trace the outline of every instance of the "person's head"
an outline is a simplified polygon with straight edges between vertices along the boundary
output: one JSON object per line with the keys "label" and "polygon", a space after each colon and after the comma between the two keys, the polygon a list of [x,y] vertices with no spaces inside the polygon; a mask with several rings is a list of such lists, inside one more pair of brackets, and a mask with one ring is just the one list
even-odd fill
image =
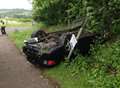
{"label": "person's head", "polygon": [[3,20],[0,21],[2,22],[0,23],[5,24]]}

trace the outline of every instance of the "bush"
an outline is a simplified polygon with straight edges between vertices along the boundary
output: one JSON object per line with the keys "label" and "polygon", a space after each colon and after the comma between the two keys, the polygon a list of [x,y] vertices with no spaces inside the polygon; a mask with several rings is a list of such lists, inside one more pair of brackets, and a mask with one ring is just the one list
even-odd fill
{"label": "bush", "polygon": [[92,55],[88,57],[78,56],[77,55],[76,59],[72,62],[66,68],[66,64],[62,64],[62,65],[53,69],[50,69],[48,72],[49,75],[51,75],[59,80],[62,86],[62,88],[96,88],[120,88],[120,72],[119,74],[120,68],[120,41],[116,42],[111,44],[112,45],[107,44],[103,45],[95,45],[97,46],[90,51],[92,51]]}

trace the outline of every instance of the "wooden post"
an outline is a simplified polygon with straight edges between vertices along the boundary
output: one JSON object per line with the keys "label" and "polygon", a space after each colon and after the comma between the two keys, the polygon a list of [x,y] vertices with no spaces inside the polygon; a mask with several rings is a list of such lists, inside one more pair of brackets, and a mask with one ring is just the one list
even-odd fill
{"label": "wooden post", "polygon": [[[78,40],[85,26],[87,22],[87,19],[85,19],[85,20],[82,27],[80,29],[77,35],[76,39]],[[71,48],[71,49],[68,55],[67,59],[69,60],[72,54],[72,52],[73,52],[75,47]]]}

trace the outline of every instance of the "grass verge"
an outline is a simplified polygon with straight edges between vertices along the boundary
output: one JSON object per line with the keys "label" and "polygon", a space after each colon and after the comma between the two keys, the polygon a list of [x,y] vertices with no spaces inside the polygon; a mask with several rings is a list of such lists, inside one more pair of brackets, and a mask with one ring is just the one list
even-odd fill
{"label": "grass verge", "polygon": [[7,24],[6,27],[30,27],[28,28],[32,27],[32,24],[29,22],[24,22],[24,23],[12,24]]}
{"label": "grass verge", "polygon": [[24,40],[30,38],[31,33],[35,30],[33,29],[29,29],[31,30],[25,30],[19,31],[19,30],[9,33],[9,35],[10,39],[14,41],[18,49],[19,48],[20,50],[20,47],[21,49],[24,43]]}
{"label": "grass verge", "polygon": [[105,45],[101,46],[97,46],[93,52],[93,55],[89,57],[84,57],[80,56],[76,57],[76,59],[68,66],[67,67],[65,63],[60,65],[60,66],[47,70],[46,73],[50,76],[59,80],[61,87],[62,88],[120,88],[120,45],[120,41],[118,42],[116,42],[111,45],[107,46]]}
{"label": "grass verge", "polygon": [[[93,49],[92,50],[92,55],[88,57],[84,57],[80,56],[76,57],[76,59],[72,62],[71,62],[69,66],[66,66],[66,63],[62,63],[58,66],[50,69],[46,69],[44,73],[51,77],[52,77],[57,80],[58,80],[60,85],[61,85],[61,88],[120,88],[120,41],[119,41],[112,43],[110,45],[110,43],[103,45],[98,45]],[[29,37],[31,33],[34,30],[24,30],[26,31],[18,32],[14,32],[10,34],[10,38],[12,38],[15,42],[17,46],[17,47],[21,48],[23,44],[23,40]]]}

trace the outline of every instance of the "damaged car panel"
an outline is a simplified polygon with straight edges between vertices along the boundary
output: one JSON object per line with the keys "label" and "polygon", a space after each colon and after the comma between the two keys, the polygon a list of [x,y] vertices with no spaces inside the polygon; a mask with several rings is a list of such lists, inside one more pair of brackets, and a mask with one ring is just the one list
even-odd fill
{"label": "damaged car panel", "polygon": [[[31,39],[27,39],[29,40],[25,41],[25,45],[23,47],[23,51],[26,55],[28,61],[33,64],[37,64],[45,66],[52,66],[56,65],[62,61],[63,59],[64,61],[65,56],[67,56],[69,52],[68,45],[67,47],[68,40],[69,42],[72,35],[73,34],[77,35],[78,31],[78,30],[61,31],[49,33],[47,33],[42,30],[38,30],[36,33],[32,34]],[[90,44],[92,44],[94,38],[96,34],[95,34],[88,32],[83,32],[79,39],[78,38],[78,42],[75,48],[77,48],[78,49],[80,53],[84,55],[88,53],[90,48]]]}

